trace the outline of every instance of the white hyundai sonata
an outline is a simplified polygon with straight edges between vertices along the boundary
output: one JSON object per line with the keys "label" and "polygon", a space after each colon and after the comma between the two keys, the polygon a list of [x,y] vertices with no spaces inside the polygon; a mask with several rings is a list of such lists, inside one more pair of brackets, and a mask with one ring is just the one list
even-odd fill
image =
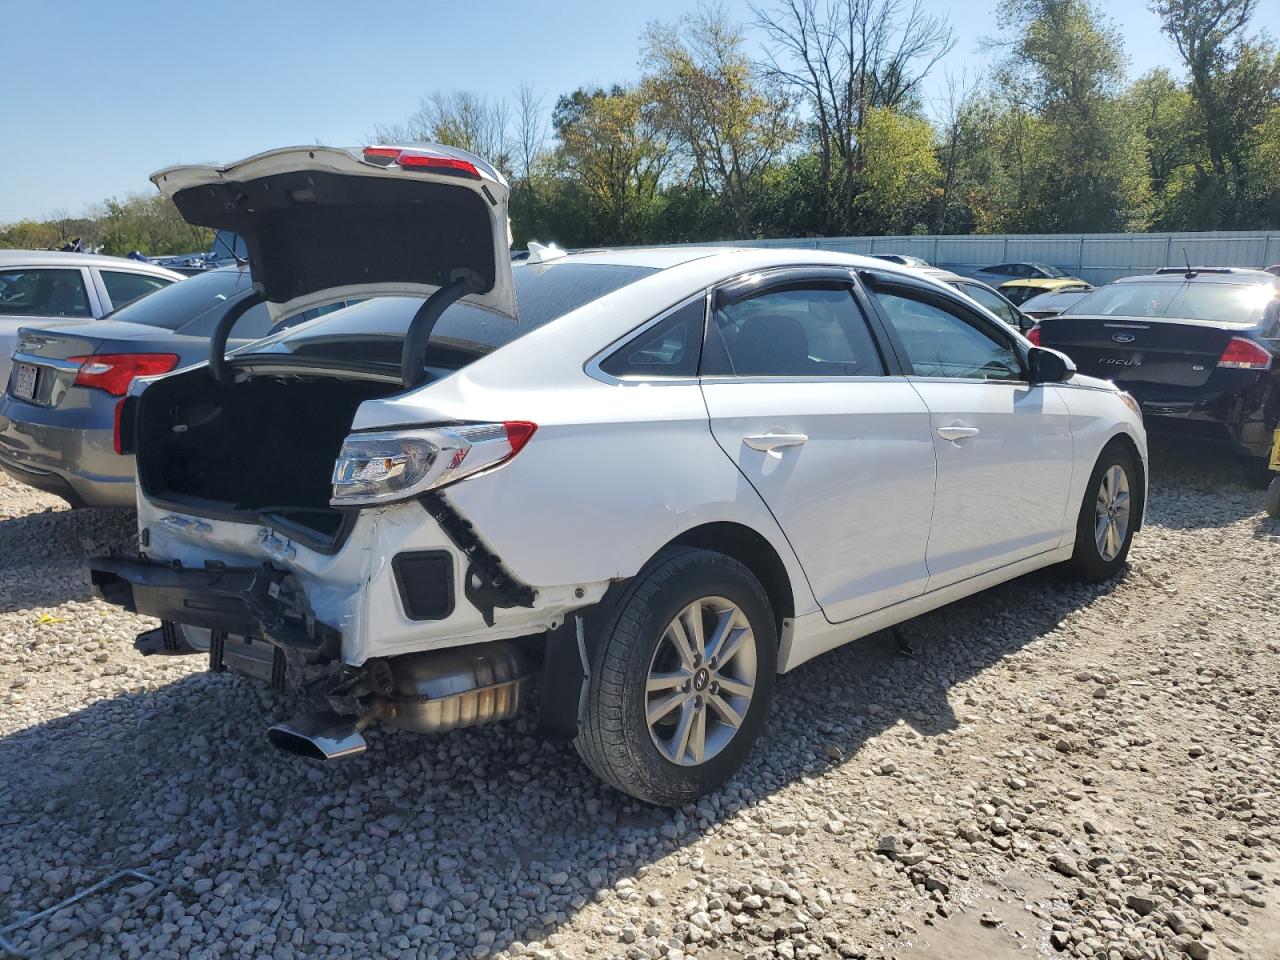
{"label": "white hyundai sonata", "polygon": [[[208,630],[210,669],[232,669],[310,696],[316,710],[268,731],[275,746],[323,760],[363,752],[370,723],[429,733],[505,719],[533,704],[546,734],[572,739],[591,770],[621,790],[653,803],[678,804],[714,789],[744,761],[764,724],[776,675],[837,646],[1038,568],[1061,563],[1089,581],[1116,575],[1142,518],[1146,486],[1146,440],[1136,404],[1110,384],[1077,375],[1064,355],[1035,347],[965,296],[910,269],[867,258],[803,250],[690,247],[567,253],[541,248],[513,266],[508,250],[506,181],[484,160],[448,147],[276,150],[224,168],[176,167],[154,177],[190,221],[243,236],[258,294],[282,326],[275,335],[225,357],[226,319],[206,365],[135,383],[118,416],[120,450],[137,453],[139,555],[96,558],[92,578],[105,598],[163,621],[137,642],[143,652],[190,653],[185,625]],[[290,327],[289,317],[326,304],[361,299],[360,304]]]}

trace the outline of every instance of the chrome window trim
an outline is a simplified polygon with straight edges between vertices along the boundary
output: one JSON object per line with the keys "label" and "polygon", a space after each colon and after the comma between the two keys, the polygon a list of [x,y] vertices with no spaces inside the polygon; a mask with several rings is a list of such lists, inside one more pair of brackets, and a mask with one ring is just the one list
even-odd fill
{"label": "chrome window trim", "polygon": [[627,344],[643,335],[648,330],[663,322],[676,312],[686,307],[701,297],[704,301],[703,317],[705,330],[710,304],[711,287],[704,287],[619,337],[594,355],[584,364],[583,369],[588,377],[608,385],[664,384],[698,384],[699,377],[650,375],[619,378],[606,372],[601,367],[602,363]]}

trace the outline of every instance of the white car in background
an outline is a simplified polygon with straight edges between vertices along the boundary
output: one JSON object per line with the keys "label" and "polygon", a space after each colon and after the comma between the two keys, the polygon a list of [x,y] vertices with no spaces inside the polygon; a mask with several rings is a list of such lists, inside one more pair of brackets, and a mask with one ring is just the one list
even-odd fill
{"label": "white car in background", "polygon": [[70,322],[95,320],[143,296],[183,279],[183,275],[172,270],[125,258],[79,253],[19,250],[0,250],[0,390],[8,382],[18,329],[66,324]]}
{"label": "white car in background", "polygon": [[211,663],[309,693],[325,710],[270,729],[273,744],[322,760],[363,752],[370,723],[433,732],[514,716],[536,680],[544,731],[573,739],[589,767],[613,786],[653,803],[682,803],[716,788],[744,761],[764,723],[776,676],[832,648],[1035,569],[1062,562],[1090,581],[1116,575],[1142,518],[1146,484],[1145,432],[1133,402],[1109,383],[1076,375],[1064,355],[1035,347],[949,286],[882,260],[804,250],[663,248],[569,254],[541,249],[517,265],[507,255],[507,184],[485,161],[449,147],[277,150],[225,168],[176,168],[154,178],[190,221],[242,235],[262,296],[280,319],[328,301],[369,299],[224,356],[216,335],[210,364],[135,384],[121,421],[121,447],[137,451],[141,556],[96,559],[92,578],[104,597],[167,622],[142,645],[182,653],[176,622],[212,630]]}

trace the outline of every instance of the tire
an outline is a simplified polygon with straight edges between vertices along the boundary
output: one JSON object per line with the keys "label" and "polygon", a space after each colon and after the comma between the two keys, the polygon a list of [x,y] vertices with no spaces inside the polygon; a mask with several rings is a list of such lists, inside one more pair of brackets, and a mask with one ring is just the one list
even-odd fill
{"label": "tire", "polygon": [[1266,513],[1273,518],[1280,519],[1280,476],[1278,476],[1270,482],[1264,502]]}
{"label": "tire", "polygon": [[[675,806],[697,799],[723,784],[748,756],[764,725],[773,690],[777,655],[777,633],[772,608],[761,584],[741,562],[708,550],[680,547],[663,552],[632,581],[601,629],[592,652],[585,715],[575,746],[587,766],[606,783],[647,803]],[[704,645],[691,644],[681,653],[677,623],[693,626],[696,609],[703,627]],[[710,655],[718,634],[728,637],[732,652],[712,670]],[[690,657],[707,658],[690,669]],[[703,743],[701,763],[694,748]],[[728,624],[728,630],[715,631],[716,624]],[[739,721],[736,725],[727,720],[730,712]],[[688,729],[687,745],[679,738]],[[749,698],[740,693],[748,686]]]}
{"label": "tire", "polygon": [[[1078,517],[1075,544],[1069,568],[1077,578],[1090,582],[1101,582],[1112,578],[1124,567],[1131,544],[1135,525],[1141,515],[1143,492],[1139,485],[1139,476],[1134,457],[1122,444],[1113,441],[1105,447],[1090,477]],[[1123,530],[1117,525],[1107,538],[1101,527],[1103,503],[1100,498],[1104,496],[1104,480],[1109,491],[1115,485],[1117,476],[1113,471],[1117,468],[1122,471],[1125,508]],[[1112,496],[1111,504],[1119,515],[1119,497]],[[1105,537],[1100,546],[1099,536]]]}
{"label": "tire", "polygon": [[1277,474],[1270,470],[1269,457],[1263,458],[1252,458],[1246,461],[1244,469],[1246,485],[1258,490],[1268,490]]}

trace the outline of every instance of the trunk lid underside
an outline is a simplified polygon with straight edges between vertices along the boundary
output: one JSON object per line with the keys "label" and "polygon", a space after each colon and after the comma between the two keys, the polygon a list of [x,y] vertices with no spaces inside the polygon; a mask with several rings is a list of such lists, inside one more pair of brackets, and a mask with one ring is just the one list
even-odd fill
{"label": "trunk lid underside", "polygon": [[319,305],[373,296],[427,296],[462,274],[472,280],[472,291],[465,300],[511,319],[516,315],[507,225],[507,184],[487,163],[464,152],[434,145],[407,149],[420,156],[465,166],[467,173],[448,167],[417,168],[377,162],[351,151],[310,146],[273,151],[224,167],[177,167],[155,173],[152,181],[173,200],[188,223],[237,233],[245,241],[251,273],[276,321]]}

